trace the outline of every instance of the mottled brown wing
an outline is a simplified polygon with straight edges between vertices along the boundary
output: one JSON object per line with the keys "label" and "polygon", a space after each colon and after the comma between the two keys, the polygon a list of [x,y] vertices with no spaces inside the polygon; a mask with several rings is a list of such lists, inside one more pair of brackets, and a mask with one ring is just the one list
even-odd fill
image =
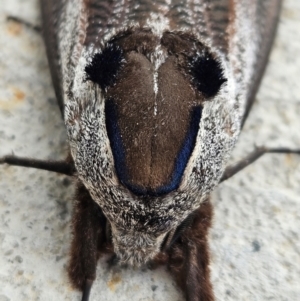
{"label": "mottled brown wing", "polygon": [[62,13],[65,1],[59,0],[40,0],[42,15],[42,25],[43,33],[49,65],[52,79],[57,99],[60,109],[63,115],[63,110],[64,106],[63,102],[62,79],[62,75],[60,63],[60,57],[58,49],[58,30],[60,14]]}
{"label": "mottled brown wing", "polygon": [[[252,15],[253,25],[259,29],[257,33],[257,40],[259,44],[258,51],[255,55],[255,71],[252,75],[251,82],[247,89],[248,92],[246,109],[243,118],[243,124],[248,116],[260,83],[266,66],[271,48],[274,38],[278,21],[282,0],[241,0],[237,1],[229,0],[204,0],[200,1],[196,0],[187,1],[173,0],[171,9],[168,14],[171,19],[171,23],[175,29],[179,27],[193,29],[202,37],[211,39],[213,45],[228,57],[232,51],[229,46],[230,40],[234,38],[236,34],[230,28],[231,23],[234,23],[236,18],[241,18],[241,13],[237,6],[241,4],[246,8],[255,8],[255,13]],[[243,47],[239,48],[243,51]]]}
{"label": "mottled brown wing", "polygon": [[283,0],[257,0],[259,5],[257,11],[256,22],[258,22],[260,30],[259,33],[260,36],[259,51],[256,55],[255,74],[253,74],[253,79],[248,91],[247,104],[245,112],[243,117],[242,126],[247,118],[252,106],[266,67],[271,49],[275,35],[277,27],[281,6]]}

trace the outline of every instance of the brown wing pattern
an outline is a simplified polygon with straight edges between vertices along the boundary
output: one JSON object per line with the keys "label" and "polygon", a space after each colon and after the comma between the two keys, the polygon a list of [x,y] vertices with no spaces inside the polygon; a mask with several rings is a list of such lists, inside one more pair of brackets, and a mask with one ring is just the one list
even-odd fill
{"label": "brown wing pattern", "polygon": [[[240,13],[237,9],[237,2],[241,3],[246,7],[253,7],[255,12],[252,16],[253,24],[257,29],[258,52],[255,54],[254,73],[252,74],[251,81],[247,89],[247,104],[243,119],[243,124],[247,117],[251,108],[265,69],[276,30],[276,25],[278,21],[282,0],[244,0],[240,1],[228,0],[204,0],[178,1],[174,0],[168,14],[174,27],[193,29],[198,32],[201,36],[210,38],[214,46],[227,56],[231,50],[229,47],[229,42],[237,33],[230,28],[237,18],[241,18]],[[243,45],[239,46],[240,52],[243,52]]]}
{"label": "brown wing pattern", "polygon": [[247,103],[245,113],[243,119],[242,125],[243,125],[249,113],[253,103],[263,75],[266,67],[274,38],[275,35],[282,2],[281,0],[261,0],[257,2],[256,14],[255,17],[255,21],[259,30],[258,33],[258,51],[256,54],[256,60],[254,68],[255,72],[253,75],[251,83],[248,88]]}
{"label": "brown wing pattern", "polygon": [[60,17],[62,12],[65,1],[59,0],[41,0],[41,6],[43,25],[43,33],[46,46],[46,50],[52,79],[56,95],[61,112],[63,113],[63,102],[62,79],[62,75],[60,63],[60,56],[58,48],[58,29]]}

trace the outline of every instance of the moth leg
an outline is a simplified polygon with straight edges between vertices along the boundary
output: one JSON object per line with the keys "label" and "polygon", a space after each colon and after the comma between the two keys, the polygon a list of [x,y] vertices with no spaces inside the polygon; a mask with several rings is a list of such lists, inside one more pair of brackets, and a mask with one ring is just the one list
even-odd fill
{"label": "moth leg", "polygon": [[5,163],[11,165],[40,169],[59,173],[71,176],[76,172],[74,164],[69,155],[66,160],[60,161],[48,161],[29,158],[17,157],[13,155],[7,155],[9,156],[0,157],[0,164],[4,164]]}
{"label": "moth leg", "polygon": [[106,219],[98,205],[94,202],[86,188],[80,183],[77,188],[76,199],[72,219],[72,231],[73,237],[71,245],[70,261],[68,267],[68,272],[70,280],[73,286],[83,292],[82,301],[88,301],[91,288],[96,276],[96,267],[101,248],[104,248],[105,238],[105,229]]}
{"label": "moth leg", "polygon": [[214,297],[210,280],[209,259],[209,252],[207,238],[208,230],[211,224],[212,213],[212,206],[208,200],[200,206],[200,208],[196,210],[192,223],[184,230],[179,238],[171,247],[168,252],[169,254],[169,268],[177,283],[183,290],[187,301],[213,301]]}
{"label": "moth leg", "polygon": [[300,150],[294,150],[286,148],[272,148],[260,147],[258,148],[257,148],[246,157],[235,164],[226,168],[220,181],[221,182],[222,182],[228,179],[233,176],[237,173],[242,170],[246,167],[251,164],[258,159],[263,155],[267,153],[296,154],[300,154]]}
{"label": "moth leg", "polygon": [[35,25],[27,21],[15,16],[7,16],[7,21],[10,21],[18,23],[23,25],[30,29],[31,29],[39,33],[43,32],[42,31],[41,27],[37,25]]}

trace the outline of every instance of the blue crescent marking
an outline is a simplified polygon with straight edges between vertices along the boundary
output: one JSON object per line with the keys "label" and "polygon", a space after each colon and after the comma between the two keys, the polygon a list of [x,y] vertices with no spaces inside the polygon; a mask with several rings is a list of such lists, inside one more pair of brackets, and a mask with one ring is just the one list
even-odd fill
{"label": "blue crescent marking", "polygon": [[202,106],[195,106],[191,112],[191,119],[189,128],[182,146],[175,161],[174,171],[168,184],[162,186],[154,190],[130,184],[125,157],[125,151],[118,124],[117,106],[112,98],[106,101],[105,109],[107,133],[110,141],[115,163],[115,167],[117,175],[122,184],[126,186],[130,191],[139,196],[158,196],[166,194],[178,188],[186,166],[194,148],[196,141],[197,134],[199,129],[199,125],[202,113]]}

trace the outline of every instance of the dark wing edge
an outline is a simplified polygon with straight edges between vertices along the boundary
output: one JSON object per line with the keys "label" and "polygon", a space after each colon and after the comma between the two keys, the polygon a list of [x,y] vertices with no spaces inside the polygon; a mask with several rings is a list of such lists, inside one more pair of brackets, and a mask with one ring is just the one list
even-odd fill
{"label": "dark wing edge", "polygon": [[60,0],[41,0],[40,2],[42,17],[42,27],[47,56],[52,80],[55,91],[56,96],[60,110],[63,116],[64,108],[63,98],[62,81],[62,76],[60,63],[60,57],[58,47],[58,29],[60,16],[64,2]]}
{"label": "dark wing edge", "polygon": [[256,76],[253,81],[251,86],[250,86],[247,98],[247,102],[245,112],[242,119],[242,128],[249,114],[255,99],[256,95],[261,83],[267,64],[277,30],[280,13],[282,4],[282,0],[275,0],[267,1],[271,4],[266,6],[263,10],[263,4],[265,0],[259,0],[262,9],[257,10],[258,15],[256,20],[260,20],[260,24],[261,28],[260,37],[261,43],[259,46],[259,52],[255,66],[255,72]]}

